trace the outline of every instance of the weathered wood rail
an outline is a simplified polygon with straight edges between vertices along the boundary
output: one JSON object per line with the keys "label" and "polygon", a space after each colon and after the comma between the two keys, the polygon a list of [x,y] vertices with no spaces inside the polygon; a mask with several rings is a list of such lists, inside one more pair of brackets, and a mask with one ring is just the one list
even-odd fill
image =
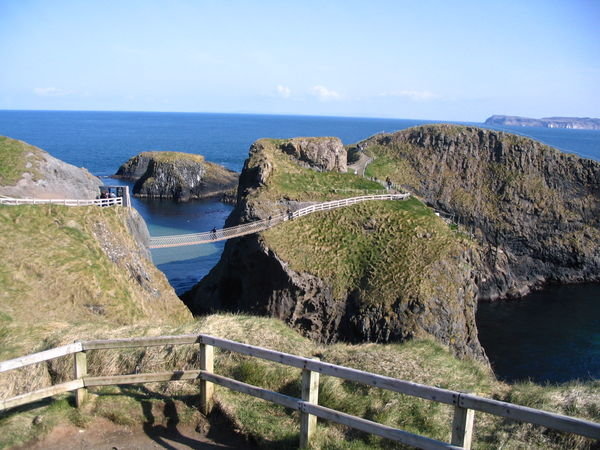
{"label": "weathered wood rail", "polygon": [[18,198],[0,197],[0,204],[16,206],[21,205],[34,205],[51,204],[67,206],[122,206],[124,202],[122,197],[98,199],[83,200],[81,199],[50,199],[28,198]]}
{"label": "weathered wood rail", "polygon": [[[86,341],[63,346],[0,363],[0,373],[63,356],[74,354],[74,379],[69,381],[13,397],[0,400],[0,411],[73,390],[77,407],[83,403],[87,387],[187,380],[200,380],[200,409],[205,415],[211,412],[213,391],[215,384],[299,411],[301,416],[300,447],[307,447],[316,429],[317,417],[419,448],[427,449],[470,448],[471,444],[475,411],[481,412],[600,440],[600,424],[585,420],[485,398],[470,394],[410,382],[329,363],[201,334]],[[318,405],[319,375],[326,375],[453,406],[454,412],[450,443],[435,440],[337,411]],[[98,350],[171,345],[199,344],[199,369],[154,373],[129,374],[108,376],[88,376],[86,352]],[[301,369],[302,373],[301,399],[244,383],[214,373],[214,348],[225,350]]]}

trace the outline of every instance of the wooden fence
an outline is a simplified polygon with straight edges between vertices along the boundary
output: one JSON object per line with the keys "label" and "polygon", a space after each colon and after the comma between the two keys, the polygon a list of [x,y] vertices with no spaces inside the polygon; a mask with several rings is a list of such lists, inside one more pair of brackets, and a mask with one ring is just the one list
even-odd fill
{"label": "wooden fence", "polygon": [[[471,445],[475,410],[517,421],[529,423],[600,440],[600,424],[567,416],[485,398],[465,393],[418,384],[337,365],[201,334],[103,340],[80,342],[6,361],[0,363],[0,373],[70,354],[74,354],[74,376],[73,380],[9,398],[0,400],[0,411],[65,392],[74,391],[77,407],[83,403],[87,387],[187,380],[200,380],[200,408],[203,414],[211,413],[213,389],[215,384],[299,411],[301,416],[300,447],[307,447],[316,428],[317,417],[419,448],[428,449],[453,448],[469,449]],[[439,441],[350,415],[318,405],[319,375],[326,375],[453,406],[454,410],[450,443]],[[86,352],[95,350],[172,345],[199,344],[199,369],[166,372],[108,376],[88,376]],[[301,399],[244,383],[214,373],[214,347],[302,369]]]}
{"label": "wooden fence", "polygon": [[0,204],[5,205],[34,205],[51,204],[67,206],[123,206],[123,197],[85,200],[77,199],[47,199],[25,198],[16,198],[0,197]]}

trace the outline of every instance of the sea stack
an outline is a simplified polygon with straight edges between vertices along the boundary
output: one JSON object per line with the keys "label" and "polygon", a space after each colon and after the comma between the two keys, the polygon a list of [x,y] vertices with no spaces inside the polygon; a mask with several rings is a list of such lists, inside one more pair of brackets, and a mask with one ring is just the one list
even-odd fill
{"label": "sea stack", "polygon": [[238,174],[223,167],[205,160],[203,156],[199,155],[177,152],[143,152],[129,160],[119,168],[115,176],[136,181],[132,191],[136,197],[169,198],[179,201],[218,196],[226,193],[237,187]]}

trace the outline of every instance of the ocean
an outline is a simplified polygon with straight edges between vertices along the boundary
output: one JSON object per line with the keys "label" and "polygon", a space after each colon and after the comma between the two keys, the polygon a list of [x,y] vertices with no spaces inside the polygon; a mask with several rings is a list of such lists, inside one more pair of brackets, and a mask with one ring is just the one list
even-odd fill
{"label": "ocean", "polygon": [[[40,111],[5,111],[0,111],[0,134],[25,141],[46,150],[54,156],[73,165],[84,167],[97,176],[108,177],[114,174],[120,165],[139,152],[153,150],[179,151],[202,154],[206,159],[240,172],[252,141],[263,137],[281,138],[301,136],[336,136],[348,145],[380,132],[390,132],[435,121],[393,119],[193,113]],[[232,207],[209,199],[180,204],[168,201],[134,199],[134,206],[145,219],[152,235],[198,232],[221,227]],[[178,294],[188,290],[211,270],[221,255],[224,243],[217,243],[184,248],[153,250],[153,261],[166,275]],[[514,374],[509,363],[499,363],[494,352],[506,352],[501,349],[487,351],[500,379],[514,380],[530,377],[536,381],[566,381],[575,377],[600,378],[600,366],[574,362],[580,352],[584,361],[600,360],[600,327],[591,322],[590,344],[571,347],[571,360],[560,359],[553,367],[546,367],[541,375],[529,369]],[[515,127],[487,127],[531,137],[564,151],[600,161],[600,131]],[[585,295],[568,287],[559,292],[556,302],[568,311],[580,296],[595,312],[595,316],[586,309],[584,316],[600,317],[600,286],[593,285],[585,289]],[[481,307],[478,317],[482,324],[490,323],[500,316],[497,309]],[[488,334],[481,333],[483,347],[495,348]],[[516,326],[519,321],[506,316],[507,307],[502,314],[502,322]],[[539,303],[537,298],[520,300],[520,304]],[[523,316],[522,310],[512,308],[516,318]],[[122,183],[114,179],[104,178],[106,184]],[[546,348],[547,359],[552,360],[553,351]],[[542,308],[536,316],[543,322],[544,312]],[[545,297],[546,290],[534,295]],[[463,123],[467,125],[484,126],[476,123]],[[569,370],[562,371],[562,366],[569,366]]]}

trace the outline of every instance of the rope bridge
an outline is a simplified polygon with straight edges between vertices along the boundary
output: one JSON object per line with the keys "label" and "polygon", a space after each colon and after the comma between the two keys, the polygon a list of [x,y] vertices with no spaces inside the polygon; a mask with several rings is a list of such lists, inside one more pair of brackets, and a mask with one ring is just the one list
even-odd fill
{"label": "rope bridge", "polygon": [[255,233],[268,229],[285,221],[301,217],[316,212],[329,210],[352,205],[366,201],[379,200],[405,200],[411,195],[406,193],[404,194],[395,194],[369,195],[338,200],[315,204],[289,213],[279,214],[270,218],[235,226],[202,233],[185,234],[165,236],[151,237],[149,248],[154,249],[203,244],[220,241]]}

